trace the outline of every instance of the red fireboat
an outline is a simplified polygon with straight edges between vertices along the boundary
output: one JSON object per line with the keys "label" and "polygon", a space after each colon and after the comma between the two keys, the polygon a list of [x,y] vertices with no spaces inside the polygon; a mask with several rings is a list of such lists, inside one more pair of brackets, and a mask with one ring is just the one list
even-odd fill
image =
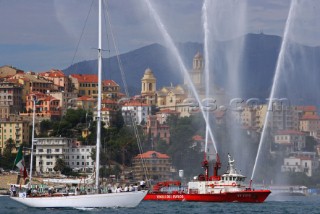
{"label": "red fireboat", "polygon": [[205,175],[201,174],[192,181],[188,182],[187,188],[183,188],[180,181],[166,181],[157,183],[149,193],[145,196],[144,200],[167,201],[181,201],[214,202],[233,202],[256,203],[263,203],[271,192],[271,190],[263,189],[256,190],[251,188],[251,180],[248,188],[244,183],[246,177],[236,171],[234,161],[228,153],[229,164],[227,172],[221,175],[218,175],[218,171],[221,167],[219,156],[217,154],[217,159],[214,168],[214,175],[209,178],[209,164],[206,159],[202,162],[202,166],[205,170]]}

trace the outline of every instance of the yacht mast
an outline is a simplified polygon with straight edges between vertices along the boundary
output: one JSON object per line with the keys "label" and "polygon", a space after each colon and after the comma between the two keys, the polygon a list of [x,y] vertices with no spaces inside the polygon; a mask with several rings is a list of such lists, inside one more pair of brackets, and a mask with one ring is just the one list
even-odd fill
{"label": "yacht mast", "polygon": [[102,77],[101,72],[102,74],[102,47],[101,36],[102,32],[101,28],[102,22],[101,23],[102,9],[102,4],[101,0],[99,0],[99,27],[98,46],[98,94],[97,113],[97,133],[96,152],[96,181],[95,186],[99,193],[99,180],[100,158],[101,130],[101,103]]}
{"label": "yacht mast", "polygon": [[35,138],[34,134],[35,130],[34,132],[35,126],[35,119],[36,103],[36,97],[34,96],[32,96],[33,107],[33,111],[32,128],[32,135],[31,150],[30,163],[30,167],[29,184],[29,188],[31,188],[32,180],[33,163],[34,143],[34,136]]}

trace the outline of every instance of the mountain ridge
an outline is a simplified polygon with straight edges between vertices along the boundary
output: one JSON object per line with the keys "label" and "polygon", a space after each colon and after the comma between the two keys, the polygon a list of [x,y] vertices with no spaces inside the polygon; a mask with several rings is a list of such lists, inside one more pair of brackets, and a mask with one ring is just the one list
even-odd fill
{"label": "mountain ridge", "polygon": [[[238,80],[241,84],[241,91],[240,95],[244,97],[255,97],[264,99],[269,96],[271,89],[282,38],[278,36],[261,34],[248,34],[239,40],[244,38],[243,55],[239,69],[239,78]],[[143,47],[120,55],[121,62],[126,78],[130,95],[140,94],[141,90],[141,79],[146,69],[150,68],[157,79],[157,90],[164,86],[183,84],[183,77],[178,64],[169,49],[159,44],[155,43]],[[294,51],[286,56],[290,61],[298,63],[291,70],[295,71],[296,78],[292,79],[292,83],[279,86],[282,90],[279,96],[284,93],[284,97],[291,90],[299,93],[294,96],[304,96],[305,101],[309,99],[316,99],[315,96],[309,96],[308,90],[313,90],[305,86],[305,90],[299,91],[300,88],[297,89],[287,86],[291,84],[297,84],[301,87],[301,80],[313,82],[314,78],[320,79],[320,72],[315,72],[320,66],[319,60],[320,58],[320,47],[310,47],[297,44],[293,44],[289,47]],[[238,40],[230,41],[217,42],[214,44],[215,50],[211,50],[220,58],[217,62],[213,63],[214,77],[210,81],[219,87],[228,90],[228,83],[231,73],[228,73],[228,60],[224,55],[226,51],[233,51],[233,46]],[[203,53],[203,44],[195,42],[188,42],[184,43],[177,43],[177,48],[185,65],[188,70],[192,69],[192,64],[193,58],[197,52]],[[122,88],[123,85],[116,56],[103,59],[103,67],[108,71],[106,75],[102,77],[105,79],[114,79]],[[72,73],[78,73],[83,74],[97,70],[97,64],[96,60],[78,62],[63,70],[68,75]],[[312,78],[305,78],[298,69],[308,71],[310,76],[315,76]],[[284,74],[282,83],[291,75]],[[290,70],[286,66],[283,70]]]}

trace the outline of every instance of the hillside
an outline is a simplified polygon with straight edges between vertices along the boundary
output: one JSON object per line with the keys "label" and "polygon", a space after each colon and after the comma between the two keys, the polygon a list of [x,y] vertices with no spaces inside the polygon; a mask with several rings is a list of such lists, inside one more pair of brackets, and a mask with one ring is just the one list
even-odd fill
{"label": "hillside", "polygon": [[[232,77],[231,68],[232,59],[228,61],[227,57],[233,50],[239,39],[244,39],[245,43],[241,57],[241,61],[237,68],[238,72],[237,82],[242,86],[239,93],[243,98],[255,97],[262,98],[264,101],[269,95],[271,88],[281,44],[281,37],[262,34],[248,34],[243,38],[239,38],[235,40],[214,43],[214,49],[210,53],[216,56],[216,61],[210,61],[212,68],[209,70],[214,74],[209,81],[228,91]],[[313,92],[319,87],[315,80],[320,79],[320,47],[310,47],[292,43],[290,46],[290,53],[285,55],[287,61],[280,77],[277,97],[287,97],[295,103],[303,104],[304,103],[309,104],[314,101],[319,102],[317,94]],[[145,70],[148,68],[152,69],[157,79],[157,89],[172,84],[183,83],[183,77],[176,61],[168,49],[158,44],[153,44],[120,55],[122,63],[129,89],[130,95],[138,94],[141,90],[141,79]],[[191,70],[193,57],[198,51],[203,52],[203,45],[199,43],[190,43],[177,43],[178,49],[187,68]],[[116,57],[111,57],[103,60],[103,65],[107,73],[103,78],[113,79],[122,86],[122,81]],[[94,73],[97,69],[97,65],[96,60],[78,62],[77,63],[65,69],[66,74],[77,73]]]}

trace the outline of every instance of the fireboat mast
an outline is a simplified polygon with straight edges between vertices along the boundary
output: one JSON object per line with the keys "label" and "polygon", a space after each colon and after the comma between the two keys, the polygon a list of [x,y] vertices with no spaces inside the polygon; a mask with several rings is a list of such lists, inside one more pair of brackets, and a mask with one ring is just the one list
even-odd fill
{"label": "fireboat mast", "polygon": [[206,153],[204,153],[204,161],[202,163],[202,167],[204,168],[205,172],[205,181],[208,181],[209,179],[209,163],[206,157]]}

